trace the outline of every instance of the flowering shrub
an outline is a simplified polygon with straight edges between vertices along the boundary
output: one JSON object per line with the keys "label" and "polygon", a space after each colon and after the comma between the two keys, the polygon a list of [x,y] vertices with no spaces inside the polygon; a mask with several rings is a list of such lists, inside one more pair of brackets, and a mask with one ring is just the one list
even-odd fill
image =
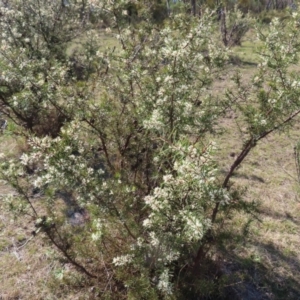
{"label": "flowering shrub", "polygon": [[[282,129],[300,112],[298,77],[288,71],[288,66],[297,61],[298,18],[296,13],[286,26],[289,35],[285,34],[275,19],[268,33],[257,36],[264,42],[261,62],[253,79],[246,88],[242,85],[239,73],[234,78],[237,88],[225,91],[222,97],[214,97],[208,90],[226,63],[227,51],[215,37],[214,13],[207,11],[198,19],[182,14],[171,15],[161,29],[147,21],[147,5],[140,11],[140,22],[124,26],[124,17],[130,1],[85,1],[84,9],[111,19],[112,31],[120,46],[114,48],[89,48],[87,43],[82,60],[94,70],[84,80],[68,75],[70,70],[67,55],[51,54],[52,48],[42,37],[37,25],[32,26],[28,36],[36,51],[24,39],[24,45],[14,44],[5,34],[20,31],[8,22],[6,31],[2,34],[0,60],[3,66],[0,98],[6,114],[23,127],[23,132],[28,144],[28,151],[20,156],[9,160],[2,156],[1,177],[13,186],[19,196],[5,199],[8,207],[16,214],[30,214],[38,232],[42,232],[76,269],[96,281],[103,295],[117,299],[127,296],[131,299],[169,299],[194,290],[201,263],[209,253],[209,247],[215,236],[216,224],[226,218],[222,211],[238,207],[242,200],[238,191],[231,187],[230,180],[239,165],[258,142],[276,129]],[[216,146],[212,140],[215,132],[222,127],[220,120],[230,109],[239,113],[238,126],[246,125],[241,151],[224,177],[218,171],[218,158],[215,154]],[[50,123],[49,113],[52,109],[65,117],[54,133],[33,131],[37,119]],[[49,7],[43,4],[40,8],[46,24],[54,22],[52,13],[60,1],[52,1]],[[14,8],[2,8],[4,16],[13,18],[15,13],[26,25],[29,21]],[[77,12],[77,22],[83,22],[82,7]],[[70,215],[80,217],[76,224],[69,221]],[[37,1],[26,1],[28,10]],[[13,89],[9,87],[13,79],[18,83]],[[37,190],[41,193],[39,199],[32,196]],[[63,13],[69,6],[58,9]],[[94,33],[88,28],[87,37]],[[77,7],[76,0],[69,7]]]}
{"label": "flowering shrub", "polygon": [[[1,70],[0,77],[0,95],[1,111],[14,122],[25,127],[35,134],[57,136],[62,125],[71,119],[72,115],[70,111],[66,112],[69,108],[68,104],[77,98],[79,91],[73,83],[76,70],[75,58],[66,56],[69,43],[85,32],[86,36],[83,49],[80,54],[82,67],[81,73],[94,71],[92,67],[94,61],[89,57],[94,48],[90,45],[91,35],[97,36],[88,21],[90,7],[87,7],[86,1],[73,1],[72,5],[66,6],[65,1],[54,1],[44,0],[42,1],[14,1],[2,3],[0,7],[1,18],[0,23],[1,28],[0,47]],[[67,102],[62,104],[63,98],[68,98]],[[97,41],[93,44],[97,48]]]}

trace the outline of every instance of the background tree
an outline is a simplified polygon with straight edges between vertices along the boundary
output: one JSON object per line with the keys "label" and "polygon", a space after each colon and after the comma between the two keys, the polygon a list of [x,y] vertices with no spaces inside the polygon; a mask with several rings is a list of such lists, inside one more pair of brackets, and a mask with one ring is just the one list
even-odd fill
{"label": "background tree", "polygon": [[1,6],[1,29],[2,33],[0,54],[1,59],[0,96],[0,111],[18,125],[24,126],[37,135],[49,135],[56,136],[64,123],[70,120],[71,116],[65,112],[65,105],[61,105],[64,95],[76,97],[74,86],[70,89],[73,79],[86,79],[91,71],[93,62],[89,60],[90,55],[97,43],[93,47],[87,34],[84,40],[83,46],[77,55],[67,55],[67,49],[71,41],[81,36],[84,31],[86,35],[91,29],[89,18],[91,6],[87,6],[87,1],[76,1],[68,2],[42,0],[38,1],[12,1]]}

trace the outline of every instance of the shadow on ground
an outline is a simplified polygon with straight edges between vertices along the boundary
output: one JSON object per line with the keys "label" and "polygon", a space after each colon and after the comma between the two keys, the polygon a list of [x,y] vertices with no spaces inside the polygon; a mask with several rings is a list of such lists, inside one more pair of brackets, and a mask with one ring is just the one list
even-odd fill
{"label": "shadow on ground", "polygon": [[[221,268],[222,276],[225,276],[228,282],[226,289],[228,290],[225,294],[231,296],[227,296],[223,299],[263,300],[267,299],[290,300],[295,300],[300,299],[300,262],[298,257],[294,254],[288,253],[287,255],[274,244],[268,241],[264,242],[252,237],[251,239],[244,236],[232,236],[232,241],[236,240],[244,245],[241,247],[231,245],[223,245],[222,250],[222,259]],[[249,251],[249,249],[255,249],[255,251]]]}

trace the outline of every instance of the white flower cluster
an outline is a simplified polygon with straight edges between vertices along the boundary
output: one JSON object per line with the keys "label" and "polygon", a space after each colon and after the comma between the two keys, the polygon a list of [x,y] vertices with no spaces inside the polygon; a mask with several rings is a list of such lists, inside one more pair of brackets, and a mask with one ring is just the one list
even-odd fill
{"label": "white flower cluster", "polygon": [[164,293],[168,295],[171,295],[172,293],[172,285],[170,281],[170,277],[168,269],[166,269],[160,274],[159,279],[159,281],[157,285],[158,289],[162,291]]}
{"label": "white flower cluster", "polygon": [[[143,225],[149,232],[149,244],[155,248],[159,247],[160,251],[159,259],[165,263],[169,261],[176,260],[182,244],[187,244],[200,241],[204,234],[211,226],[210,219],[206,217],[205,211],[207,207],[218,202],[225,204],[230,201],[229,193],[224,189],[219,187],[215,177],[216,170],[212,163],[211,152],[215,145],[211,144],[203,150],[193,146],[178,146],[173,149],[174,157],[178,157],[174,164],[175,174],[168,174],[163,177],[163,181],[160,187],[155,188],[152,194],[144,198],[145,203],[150,210],[148,217],[143,221]],[[167,253],[174,253],[171,256]]]}
{"label": "white flower cluster", "polygon": [[103,232],[104,226],[102,220],[98,219],[94,220],[93,219],[93,223],[94,231],[91,236],[91,237],[93,241],[97,241],[101,240],[102,236],[103,236]]}
{"label": "white flower cluster", "polygon": [[133,255],[129,254],[125,255],[124,255],[116,257],[113,260],[113,264],[116,266],[123,266],[128,264],[132,262],[133,260]]}

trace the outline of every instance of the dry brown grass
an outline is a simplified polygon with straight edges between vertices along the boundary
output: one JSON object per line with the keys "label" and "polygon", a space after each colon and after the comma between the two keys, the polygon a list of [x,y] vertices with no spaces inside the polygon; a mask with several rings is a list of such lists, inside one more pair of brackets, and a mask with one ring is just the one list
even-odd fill
{"label": "dry brown grass", "polygon": [[[220,264],[224,274],[229,276],[230,288],[235,291],[238,299],[300,299],[300,195],[300,184],[298,180],[295,161],[294,148],[300,139],[299,124],[300,118],[298,118],[295,125],[288,133],[274,133],[258,143],[238,169],[232,180],[235,187],[247,188],[245,198],[248,202],[255,201],[257,205],[257,212],[254,216],[240,212],[234,212],[224,226],[226,241],[220,245],[222,259]],[[222,95],[225,89],[234,87],[234,84],[230,78],[238,68],[244,83],[249,82],[255,71],[256,54],[257,44],[253,43],[253,33],[249,32],[242,46],[233,49],[233,54],[238,56],[238,65],[229,65],[210,91],[215,95]],[[220,181],[227,173],[234,160],[242,149],[244,134],[236,127],[237,116],[234,112],[220,122],[226,132],[217,139],[218,151],[216,155],[220,164]],[[299,66],[292,66],[291,71],[299,71]]]}
{"label": "dry brown grass", "polygon": [[[244,299],[300,299],[300,255],[299,251],[300,245],[300,209],[299,192],[294,155],[294,147],[300,138],[300,133],[296,127],[288,136],[283,134],[274,134],[257,145],[238,170],[233,181],[235,186],[248,187],[246,196],[249,201],[255,200],[258,204],[259,220],[254,219],[249,228],[246,227],[249,217],[243,213],[236,213],[232,219],[227,225],[232,238],[226,242],[226,259],[236,265],[233,273],[239,273],[240,277],[247,278],[246,282],[251,282],[256,290],[260,291],[259,298],[256,293],[254,298],[249,297]],[[218,154],[223,158],[222,169],[227,172],[233,159],[231,155],[238,153],[242,145],[237,132],[235,139],[226,140],[226,135],[219,140],[220,150]],[[249,235],[244,235],[246,230]]]}

